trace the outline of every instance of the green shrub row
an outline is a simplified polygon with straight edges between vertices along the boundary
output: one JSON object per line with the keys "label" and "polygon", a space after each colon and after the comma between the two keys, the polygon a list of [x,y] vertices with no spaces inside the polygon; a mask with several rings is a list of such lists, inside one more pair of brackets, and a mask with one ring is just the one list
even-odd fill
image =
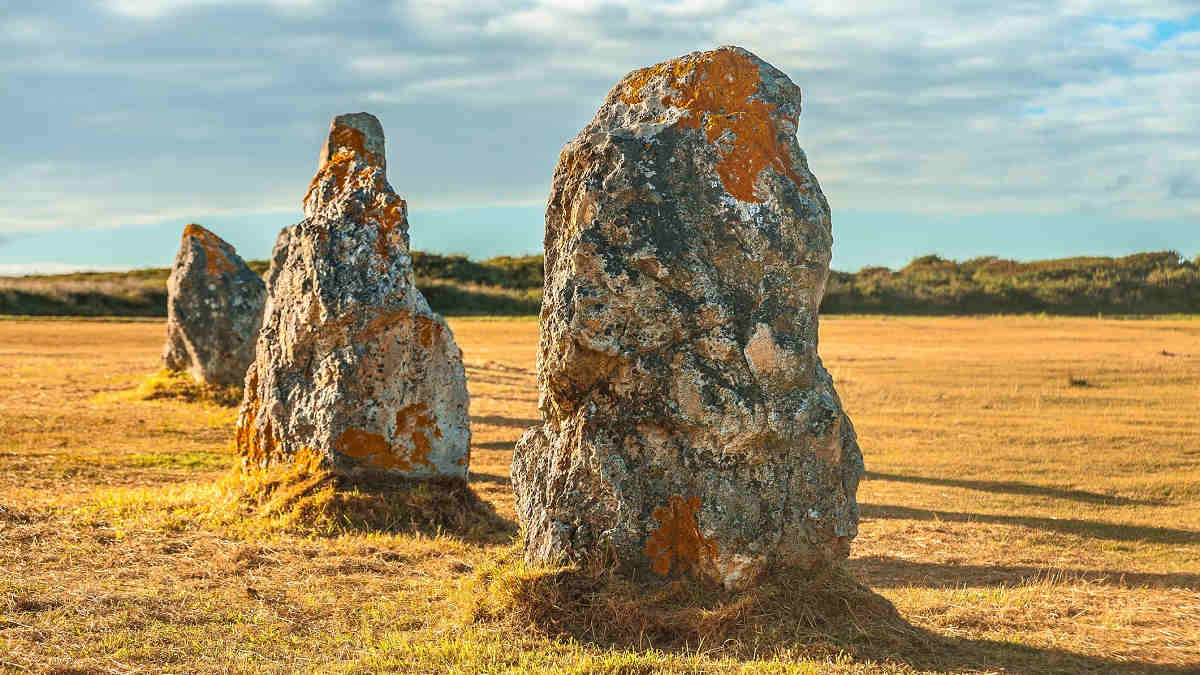
{"label": "green shrub row", "polygon": [[[919,257],[900,270],[872,266],[853,273],[832,271],[822,306],[824,313],[865,313],[934,315],[1043,313],[1061,315],[1121,314],[1128,315],[1186,314],[1200,313],[1200,256],[1190,262],[1173,251],[1139,253],[1121,258],[1085,257],[1026,262],[984,256],[960,262],[933,255]],[[539,311],[543,276],[542,256],[500,257],[478,262],[463,256],[413,252],[417,283],[435,311],[445,315],[531,315]],[[0,314],[111,316],[166,316],[166,268],[151,268],[119,273],[88,273],[0,278]],[[266,261],[250,261],[250,267],[260,274],[266,271]]]}
{"label": "green shrub row", "polygon": [[917,258],[899,271],[880,267],[865,268],[856,273],[832,272],[821,311],[831,313],[873,313],[930,315],[1043,313],[1061,315],[1123,314],[1140,315],[1200,313],[1200,257],[1191,262],[1172,251],[1133,254],[1125,257],[1080,257],[1029,262],[982,257],[960,262],[931,255]]}

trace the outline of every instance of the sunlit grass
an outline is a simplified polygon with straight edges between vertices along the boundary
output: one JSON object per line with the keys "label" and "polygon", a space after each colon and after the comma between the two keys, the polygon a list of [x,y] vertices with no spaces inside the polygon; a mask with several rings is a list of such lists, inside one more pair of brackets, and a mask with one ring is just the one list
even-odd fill
{"label": "sunlit grass", "polygon": [[906,672],[923,671],[1106,672],[1195,669],[1200,662],[1200,323],[1193,321],[1140,322],[1034,318],[938,319],[862,317],[822,319],[821,352],[858,430],[869,472],[859,491],[864,516],[847,571],[898,614],[806,613],[814,596],[782,581],[743,600],[680,585],[636,587],[593,570],[527,569],[518,560],[508,464],[513,442],[538,417],[534,370],[538,326],[534,321],[451,320],[472,388],[472,481],[457,492],[418,486],[387,492],[334,483],[321,473],[241,474],[229,441],[237,410],[199,398],[132,396],[155,369],[165,334],[163,323],[0,322],[0,663],[4,669],[183,672]]}

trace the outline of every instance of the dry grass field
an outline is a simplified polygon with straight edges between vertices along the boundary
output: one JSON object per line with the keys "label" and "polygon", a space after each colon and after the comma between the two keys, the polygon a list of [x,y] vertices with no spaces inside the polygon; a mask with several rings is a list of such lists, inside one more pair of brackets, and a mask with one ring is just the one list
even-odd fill
{"label": "dry grass field", "polygon": [[537,418],[534,376],[536,321],[450,320],[467,363],[473,422],[472,488],[503,518],[491,532],[375,532],[345,524],[336,536],[299,530],[284,519],[245,514],[230,496],[234,410],[211,401],[132,397],[129,392],[157,369],[164,322],[0,321],[0,672],[523,672],[900,672],[927,671],[1104,672],[1200,672],[1200,321],[1006,318],[831,318],[821,320],[821,350],[859,434],[869,472],[859,491],[864,520],[848,566],[861,581],[895,604],[914,638],[887,652],[794,642],[748,654],[719,642],[679,646],[600,644],[465,618],[463,595],[494,562],[511,555],[515,525],[507,468],[514,441]]}

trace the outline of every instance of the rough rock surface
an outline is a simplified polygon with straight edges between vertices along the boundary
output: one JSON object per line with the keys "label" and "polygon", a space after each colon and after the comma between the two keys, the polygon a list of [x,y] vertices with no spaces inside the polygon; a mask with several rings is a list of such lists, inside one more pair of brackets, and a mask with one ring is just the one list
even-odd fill
{"label": "rough rock surface", "polygon": [[446,323],[432,311],[413,283],[405,203],[386,181],[383,131],[377,119],[365,113],[336,116],[320,155],[318,171],[304,199],[304,220],[280,233],[267,277],[269,295],[255,361],[246,375],[245,396],[239,413],[236,442],[245,465],[262,467],[282,461],[318,461],[341,473],[377,468],[411,478],[439,475],[466,477],[470,442],[467,388],[461,354]]}
{"label": "rough rock surface", "polygon": [[832,242],[829,207],[795,139],[801,92],[783,73],[741,48],[723,47],[631,72],[615,86],[594,118],[561,152],[546,212],[545,271],[538,372],[543,425],[526,430],[516,448],[511,472],[530,562],[556,562],[611,551],[630,573],[700,574],[733,589],[746,587],[775,565],[816,567],[847,555],[859,521],[856,490],[864,466],[853,428],[817,353],[817,312],[828,274]]}
{"label": "rough rock surface", "polygon": [[164,365],[171,370],[186,371],[201,384],[240,385],[253,358],[265,301],[264,281],[245,264],[232,246],[210,231],[197,224],[189,224],[184,228],[181,245],[168,280],[168,310],[167,339],[163,354]]}

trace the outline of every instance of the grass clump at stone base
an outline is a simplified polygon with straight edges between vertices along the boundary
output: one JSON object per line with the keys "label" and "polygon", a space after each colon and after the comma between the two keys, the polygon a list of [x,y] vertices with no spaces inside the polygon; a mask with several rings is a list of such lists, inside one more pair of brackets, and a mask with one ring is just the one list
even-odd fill
{"label": "grass clump at stone base", "polygon": [[926,633],[908,624],[888,600],[870,590],[839,565],[820,571],[780,570],[762,584],[736,594],[709,582],[688,578],[669,580],[635,580],[621,574],[615,565],[601,562],[565,567],[531,567],[523,562],[516,546],[488,566],[479,568],[474,578],[465,583],[456,598],[466,624],[496,624],[506,630],[529,631],[551,638],[570,639],[604,648],[704,652],[734,658],[838,659],[846,657],[887,660],[891,654],[928,651]]}
{"label": "grass clump at stone base", "polygon": [[[693,579],[632,579],[621,574],[611,561],[563,567],[534,567],[523,563],[516,543],[482,566],[450,596],[467,628],[513,643],[523,640],[552,640],[564,647],[577,646],[610,654],[652,654],[660,664],[673,658],[702,656],[713,671],[740,670],[751,664],[771,672],[918,672],[936,671],[1072,673],[1083,672],[1146,672],[1145,663],[1124,664],[1055,648],[1038,648],[1016,641],[962,637],[962,631],[940,634],[907,621],[890,601],[859,582],[851,572],[840,565],[817,571],[778,568],[760,584],[736,594],[715,585]],[[1037,590],[1042,595],[1055,592],[1048,586]],[[1188,672],[1166,666],[1161,672]]]}
{"label": "grass clump at stone base", "polygon": [[187,372],[162,369],[143,379],[133,390],[116,393],[115,398],[130,400],[155,400],[172,399],[191,403],[195,402],[206,403],[224,407],[236,407],[241,403],[244,388],[234,385],[225,386],[197,383]]}
{"label": "grass clump at stone base", "polygon": [[314,462],[299,461],[266,470],[234,471],[218,486],[226,501],[224,511],[235,517],[226,519],[226,525],[247,535],[256,530],[318,536],[338,536],[346,534],[401,533],[447,534],[470,540],[502,542],[513,536],[514,526],[477,495],[464,480],[452,478],[410,480],[375,472],[348,476],[331,471]]}

